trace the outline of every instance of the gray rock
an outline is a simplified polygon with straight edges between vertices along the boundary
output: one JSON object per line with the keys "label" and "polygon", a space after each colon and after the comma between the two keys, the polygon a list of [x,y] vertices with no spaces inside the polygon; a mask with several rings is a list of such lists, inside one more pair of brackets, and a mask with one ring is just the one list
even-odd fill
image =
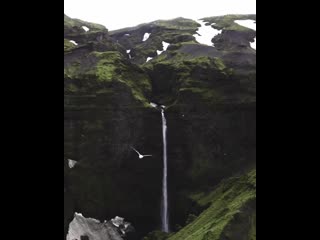
{"label": "gray rock", "polygon": [[88,240],[123,240],[123,238],[127,232],[131,232],[134,230],[130,223],[124,221],[124,218],[116,217],[110,221],[104,221],[102,224],[99,220],[92,218],[85,218],[81,213],[75,213],[72,221],[69,226],[69,230],[67,236],[67,240],[80,240],[84,239]]}

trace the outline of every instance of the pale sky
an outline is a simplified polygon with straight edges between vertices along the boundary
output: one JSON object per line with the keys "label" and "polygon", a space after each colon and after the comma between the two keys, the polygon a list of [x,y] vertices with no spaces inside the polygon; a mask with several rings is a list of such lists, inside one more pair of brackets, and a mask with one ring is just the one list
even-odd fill
{"label": "pale sky", "polygon": [[256,14],[256,0],[64,0],[64,11],[69,17],[82,19],[86,21],[98,23],[104,25],[110,30],[120,29],[121,28],[135,26],[139,24],[161,19],[172,19],[178,17],[197,19],[205,17],[216,16],[227,14]]}

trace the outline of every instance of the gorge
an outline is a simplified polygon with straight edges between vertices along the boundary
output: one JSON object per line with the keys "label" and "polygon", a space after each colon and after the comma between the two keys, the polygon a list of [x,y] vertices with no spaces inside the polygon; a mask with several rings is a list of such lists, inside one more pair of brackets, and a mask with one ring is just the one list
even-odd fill
{"label": "gorge", "polygon": [[[196,20],[181,18],[156,21],[110,32],[102,25],[71,18],[64,15],[64,232],[66,237],[75,213],[80,213],[86,218],[92,218],[102,222],[120,216],[132,223],[136,232],[123,238],[131,240],[206,240],[210,239],[255,240],[255,218],[256,112],[256,51],[250,44],[255,41],[256,31],[236,23],[240,20],[256,20],[256,15],[230,15],[203,18],[200,22],[220,32],[211,39],[212,46],[199,43],[195,36],[201,26]],[[151,156],[139,158],[131,147]]]}

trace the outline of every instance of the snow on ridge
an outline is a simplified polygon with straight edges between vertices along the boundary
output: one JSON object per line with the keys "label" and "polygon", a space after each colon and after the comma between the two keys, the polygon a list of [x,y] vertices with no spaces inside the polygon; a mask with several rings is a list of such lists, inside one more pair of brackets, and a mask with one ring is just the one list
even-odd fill
{"label": "snow on ridge", "polygon": [[90,30],[88,27],[84,26],[81,27],[87,32]]}
{"label": "snow on ridge", "polygon": [[75,45],[77,45],[79,44],[74,41],[74,40],[70,40],[69,42]]}
{"label": "snow on ridge", "polygon": [[214,45],[211,40],[217,35],[221,33],[223,31],[221,30],[214,29],[213,27],[210,27],[216,23],[212,23],[211,25],[207,25],[205,24],[207,23],[202,20],[195,20],[202,26],[198,28],[197,34],[192,35],[197,39],[195,40],[201,44],[202,44],[214,47]]}
{"label": "snow on ridge", "polygon": [[254,42],[250,42],[251,49],[252,48],[256,50],[256,36],[254,39]]}
{"label": "snow on ridge", "polygon": [[145,33],[143,37],[143,41],[142,39],[143,43],[144,41],[148,40],[151,34],[152,33]]}
{"label": "snow on ridge", "polygon": [[129,50],[126,50],[126,52],[129,56],[129,59],[133,58],[132,57],[130,53],[131,51],[131,49],[127,49]]}
{"label": "snow on ridge", "polygon": [[159,55],[163,52],[167,50],[167,49],[170,44],[171,43],[168,43],[164,41],[162,41],[163,49],[164,50],[157,50],[157,54]]}
{"label": "snow on ridge", "polygon": [[245,19],[247,20],[235,20],[234,22],[242,26],[256,31],[256,25],[255,20],[249,19]]}
{"label": "snow on ridge", "polygon": [[[235,20],[234,22],[242,26],[253,30],[256,31],[256,23],[255,23],[256,21],[251,19],[248,19],[244,20]],[[256,36],[254,39],[254,42],[250,42],[251,49],[252,48],[256,50]]]}
{"label": "snow on ridge", "polygon": [[163,42],[162,40],[163,50],[166,51],[168,47],[168,46],[171,44],[164,41]]}
{"label": "snow on ridge", "polygon": [[153,59],[152,57],[148,57],[146,61],[147,62]]}

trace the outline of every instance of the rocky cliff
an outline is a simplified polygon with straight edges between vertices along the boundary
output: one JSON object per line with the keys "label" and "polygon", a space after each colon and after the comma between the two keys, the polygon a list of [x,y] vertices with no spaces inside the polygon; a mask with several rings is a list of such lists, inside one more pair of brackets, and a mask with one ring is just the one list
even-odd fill
{"label": "rocky cliff", "polygon": [[[64,218],[65,235],[75,211],[102,221],[117,215],[123,216],[135,226],[137,233],[136,239],[142,239],[147,233],[159,228],[162,169],[162,145],[161,116],[158,110],[150,106],[150,102],[167,105],[166,113],[168,128],[168,171],[170,218],[174,231],[178,230],[175,225],[183,226],[198,200],[189,197],[196,191],[206,192],[224,179],[239,173],[255,168],[256,130],[256,51],[249,45],[255,38],[255,31],[237,24],[236,20],[255,19],[255,15],[231,15],[202,19],[214,28],[218,29],[222,32],[213,38],[214,47],[199,44],[195,37],[200,24],[194,20],[181,18],[165,21],[157,21],[133,27],[110,32],[103,26],[70,18],[64,15],[64,136],[65,214]],[[131,146],[144,153],[153,154],[152,158],[139,159]],[[77,164],[71,169],[68,165],[68,159],[76,160]]]}

